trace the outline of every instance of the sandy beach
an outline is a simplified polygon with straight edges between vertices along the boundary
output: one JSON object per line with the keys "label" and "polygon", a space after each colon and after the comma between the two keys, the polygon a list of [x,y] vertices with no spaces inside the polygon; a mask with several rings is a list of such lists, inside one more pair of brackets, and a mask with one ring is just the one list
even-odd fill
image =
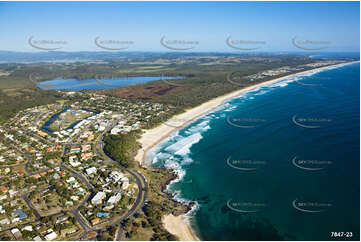
{"label": "sandy beach", "polygon": [[167,230],[171,233],[177,236],[180,240],[185,241],[199,241],[199,239],[195,236],[190,227],[183,219],[184,219],[184,215],[175,216],[171,214],[165,216],[161,219],[166,229]]}
{"label": "sandy beach", "polygon": [[[146,153],[152,148],[176,130],[186,126],[194,120],[216,108],[228,100],[241,95],[251,90],[264,86],[269,85],[294,76],[328,68],[352,63],[360,61],[354,61],[352,62],[332,65],[296,73],[264,82],[241,89],[222,96],[218,97],[186,111],[174,117],[170,120],[152,129],[144,131],[145,132],[138,141],[142,145],[142,149],[139,150],[135,158],[141,165],[146,166]],[[178,236],[180,240],[199,240],[192,232],[192,230],[188,224],[182,219],[182,216],[166,215],[163,219],[164,226],[169,232]]]}
{"label": "sandy beach", "polygon": [[[158,126],[154,128],[149,130],[145,130],[145,132],[138,141],[142,147],[138,152],[135,158],[141,165],[145,165],[146,159],[146,152],[159,143],[173,132],[180,128],[185,127],[189,123],[203,115],[211,111],[228,100],[231,99],[256,88],[272,84],[293,76],[303,74],[317,70],[327,69],[332,66],[326,66],[324,67],[317,68],[310,70],[296,73],[264,82],[244,88],[216,98],[208,101],[196,107],[190,109],[180,114],[175,116],[169,120]],[[332,67],[340,65],[345,65],[345,63],[334,65]],[[346,63],[350,64],[358,61]]]}

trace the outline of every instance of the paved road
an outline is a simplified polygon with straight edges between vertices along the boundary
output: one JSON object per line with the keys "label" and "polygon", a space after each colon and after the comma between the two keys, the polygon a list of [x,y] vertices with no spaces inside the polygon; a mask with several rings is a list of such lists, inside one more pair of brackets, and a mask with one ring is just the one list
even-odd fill
{"label": "paved road", "polygon": [[35,217],[37,220],[41,218],[41,217],[37,209],[32,203],[29,199],[28,196],[29,195],[23,195],[21,196],[23,199],[27,204],[29,208],[33,210],[33,213]]}
{"label": "paved road", "polygon": [[[138,187],[138,192],[136,200],[134,204],[130,210],[129,210],[116,221],[106,227],[113,226],[119,226],[116,234],[114,239],[118,241],[122,239],[123,229],[121,223],[125,220],[132,217],[135,214],[142,208],[147,200],[148,194],[148,185],[146,180],[142,173],[137,170],[130,170],[124,167],[118,162],[112,159],[105,154],[103,150],[104,142],[103,143],[104,135],[114,126],[114,122],[101,136],[101,141],[95,143],[95,151],[99,156],[107,158],[107,161],[111,162],[117,165],[123,169],[130,174],[134,178],[136,183]],[[94,195],[94,188],[92,184],[81,174],[74,170],[64,164],[64,160],[62,160],[60,166],[82,181],[87,187],[90,192],[86,198],[74,209],[68,210],[64,210],[60,212],[56,213],[57,214],[68,211],[68,212],[72,213],[75,218],[82,228],[83,228],[84,232],[80,239],[85,239],[89,232],[95,232],[100,233],[106,231],[107,228],[97,229],[93,229],[88,222],[80,213],[79,209],[84,206],[87,201]],[[12,145],[17,151],[27,157],[28,161],[25,165],[25,170],[27,174],[31,176],[31,175],[39,173],[43,171],[49,170],[49,168],[39,171],[35,172],[31,172],[28,168],[32,160],[31,156],[21,151]],[[31,202],[28,198],[28,194],[22,195],[22,197],[29,207],[33,210],[36,221],[42,218],[36,208]],[[65,156],[67,146],[71,144],[64,144],[63,157]],[[101,146],[99,152],[97,145]],[[53,216],[56,214],[52,214],[47,216]],[[12,228],[6,229],[8,230]]]}
{"label": "paved road", "polygon": [[88,189],[93,190],[94,188],[92,184],[81,174],[67,166],[62,162],[60,166],[66,170],[74,176],[78,178],[86,185]]}
{"label": "paved road", "polygon": [[26,164],[25,165],[25,171],[29,176],[31,172],[28,169],[28,167],[32,160],[31,156],[29,154],[25,153],[24,152],[20,150],[12,144],[9,143],[4,140],[3,139],[4,144],[5,142],[19,153],[25,156],[27,159],[28,160]]}
{"label": "paved road", "polygon": [[115,241],[121,241],[123,238],[123,231],[124,231],[122,226],[121,223],[118,227],[117,232],[116,230],[116,234],[114,238]]}
{"label": "paved road", "polygon": [[[122,239],[123,230],[121,223],[125,220],[132,217],[135,214],[142,208],[147,200],[148,192],[148,185],[143,175],[137,170],[130,170],[121,165],[118,161],[113,160],[112,158],[105,154],[103,150],[104,144],[104,137],[107,132],[114,126],[114,122],[101,136],[99,141],[95,143],[95,151],[99,157],[107,157],[107,160],[117,165],[123,169],[130,174],[134,178],[136,183],[138,187],[138,194],[135,202],[131,209],[129,210],[110,226],[119,226],[118,232],[115,237],[115,240],[118,241]],[[100,233],[106,229],[99,229],[101,230],[95,230]],[[100,149],[96,146],[99,145]]]}
{"label": "paved road", "polygon": [[[76,208],[69,211],[69,212],[73,214],[73,215],[84,231],[84,235],[92,231],[93,231],[89,225],[89,224],[85,218],[81,215],[79,209],[85,205],[89,200],[90,198],[94,196],[94,186],[88,181],[86,177],[76,171],[65,165],[64,160],[63,158],[60,166],[79,179],[87,186],[89,193],[79,204]],[[65,156],[67,148],[72,144],[64,144],[63,153],[63,157]]]}
{"label": "paved road", "polygon": [[136,202],[135,206],[133,206],[131,210],[134,209],[135,212],[132,215],[138,211],[144,204],[147,200],[148,196],[148,185],[146,180],[143,174],[137,170],[136,169],[132,170],[130,170],[121,165],[119,162],[114,160],[110,157],[105,154],[103,150],[104,144],[103,137],[100,142],[96,143],[101,146],[100,147],[100,152],[97,148],[95,149],[98,155],[105,157],[107,157],[108,161],[109,161],[116,164],[126,171],[135,178],[135,180],[139,189],[139,191]]}
{"label": "paved road", "polygon": [[86,234],[92,231],[93,231],[86,220],[80,213],[80,212],[77,207],[76,209],[70,210],[70,214],[71,212],[75,218],[79,224],[80,224],[84,231],[84,234]]}
{"label": "paved road", "polygon": [[[32,175],[41,173],[42,172],[47,171],[52,168],[46,168],[39,170],[35,172],[33,172],[29,170],[29,166],[30,166],[32,161],[32,157],[27,153],[24,152],[20,150],[15,146],[12,144],[8,143],[6,144],[10,146],[14,149],[19,153],[25,156],[28,161],[25,164],[24,169],[28,176],[32,176]],[[0,168],[9,167],[11,166],[0,166]],[[19,164],[20,167],[20,165],[24,165],[24,164]]]}
{"label": "paved road", "polygon": [[[52,214],[47,215],[46,217],[53,216],[57,214],[59,214],[63,212],[68,212],[72,213],[85,232],[86,233],[92,231],[93,231],[88,224],[84,218],[80,215],[79,208],[83,206],[88,201],[91,196],[92,198],[94,188],[90,182],[82,175],[68,167],[62,161],[60,165],[63,168],[69,172],[74,176],[80,179],[87,187],[90,192],[77,207],[77,208],[70,210],[63,210],[59,212]],[[30,172],[28,168],[29,164],[31,163],[32,159],[29,155],[21,151],[11,144],[10,144],[13,148],[19,152],[27,157],[28,161],[25,165],[25,172],[30,176],[51,169],[49,168],[43,169],[39,171],[35,172]],[[32,209],[36,220],[40,220],[42,217],[35,206],[33,204],[28,198],[28,194],[23,194],[25,195],[20,195],[27,204],[30,209]],[[66,149],[64,148],[63,154],[65,154]],[[40,191],[46,188],[43,188],[38,191]],[[10,230],[12,228],[10,228],[6,230]]]}
{"label": "paved road", "polygon": [[[107,158],[105,162],[109,161],[115,164],[123,169],[130,174],[134,178],[136,183],[138,187],[138,194],[135,202],[131,209],[129,210],[117,220],[111,224],[107,226],[119,226],[116,234],[114,239],[118,241],[122,239],[123,229],[121,223],[126,219],[130,218],[142,208],[144,204],[147,199],[148,191],[148,185],[143,175],[139,171],[135,170],[129,170],[124,167],[118,162],[112,159],[105,154],[103,150],[104,142],[103,144],[104,135],[114,126],[114,122],[98,139],[101,140],[95,143],[95,151],[98,156]],[[84,217],[80,214],[79,209],[81,207],[88,201],[91,196],[90,195],[75,209],[70,211],[74,216],[84,230],[84,232],[80,239],[85,240],[88,233],[93,232],[101,233],[107,230],[107,228],[95,229],[91,228],[91,227]],[[62,167],[70,172],[75,176],[82,180],[86,185],[92,194],[94,188],[84,176],[75,171],[68,167],[62,162]],[[64,147],[64,155],[66,151]],[[100,149],[96,146],[99,145]]]}
{"label": "paved road", "polygon": [[24,133],[22,134],[30,138],[33,136],[40,140],[45,142],[46,144],[51,145],[51,143],[49,141],[38,135],[34,132],[30,132],[24,129],[19,129]]}

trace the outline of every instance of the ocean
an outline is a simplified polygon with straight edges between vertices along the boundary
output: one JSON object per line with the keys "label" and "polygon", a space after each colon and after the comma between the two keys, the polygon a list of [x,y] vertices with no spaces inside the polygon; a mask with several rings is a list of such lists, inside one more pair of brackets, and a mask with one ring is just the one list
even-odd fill
{"label": "ocean", "polygon": [[147,153],[147,161],[150,166],[172,168],[178,173],[179,178],[171,183],[166,189],[182,202],[196,201],[196,206],[186,215],[197,236],[202,240],[359,240],[360,188],[360,63],[355,63],[338,67],[331,67],[325,70],[292,77],[270,85],[258,88],[226,102],[221,106],[174,133]]}

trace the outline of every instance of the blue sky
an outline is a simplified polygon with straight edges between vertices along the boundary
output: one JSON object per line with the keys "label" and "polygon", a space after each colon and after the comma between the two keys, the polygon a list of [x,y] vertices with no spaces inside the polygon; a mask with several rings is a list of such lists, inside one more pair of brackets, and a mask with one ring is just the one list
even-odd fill
{"label": "blue sky", "polygon": [[0,50],[25,51],[40,51],[28,45],[28,40],[32,35],[34,40],[43,40],[66,41],[61,50],[66,51],[105,51],[94,44],[94,39],[98,36],[103,40],[133,41],[125,51],[170,51],[159,43],[162,36],[169,40],[175,40],[196,41],[193,51],[217,51],[242,52],[227,46],[226,40],[230,35],[233,40],[264,41],[260,50],[269,51],[301,51],[291,43],[294,37],[304,40],[319,41],[327,41],[327,51],[359,51],[360,35],[360,6],[358,2],[188,2],[58,2],[0,2]]}

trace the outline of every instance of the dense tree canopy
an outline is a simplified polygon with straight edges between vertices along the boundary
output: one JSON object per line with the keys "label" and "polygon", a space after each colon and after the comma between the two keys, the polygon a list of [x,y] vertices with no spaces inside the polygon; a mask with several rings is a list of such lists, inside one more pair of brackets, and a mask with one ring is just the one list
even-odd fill
{"label": "dense tree canopy", "polygon": [[140,147],[138,141],[137,143],[137,139],[139,136],[139,132],[135,131],[132,131],[127,134],[111,135],[110,134],[106,136],[104,141],[105,145],[104,150],[107,155],[108,155],[113,159],[117,161],[122,165],[126,167],[132,167],[132,164],[134,160],[134,156],[137,151]]}

